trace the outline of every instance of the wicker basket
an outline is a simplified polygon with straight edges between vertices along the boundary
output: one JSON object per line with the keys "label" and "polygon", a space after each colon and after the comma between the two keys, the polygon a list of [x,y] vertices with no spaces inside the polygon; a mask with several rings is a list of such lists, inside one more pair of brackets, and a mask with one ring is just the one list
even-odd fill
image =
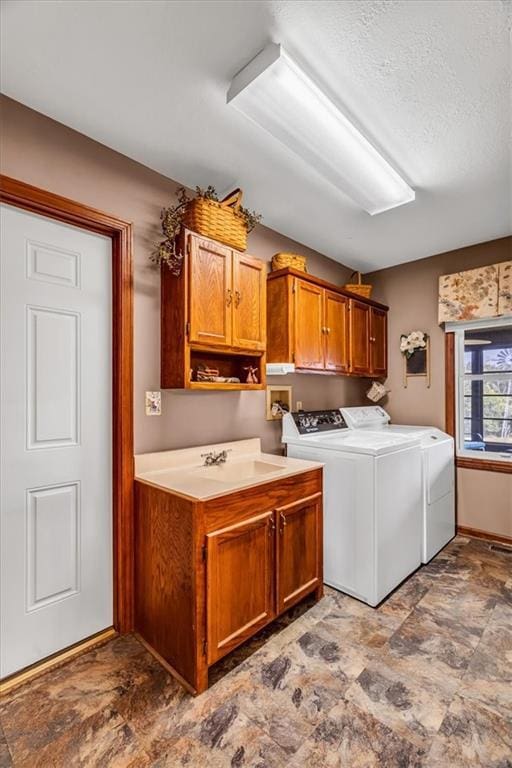
{"label": "wicker basket", "polygon": [[370,298],[372,291],[373,286],[368,284],[362,284],[362,277],[360,272],[353,272],[350,277],[352,278],[357,275],[357,283],[346,284],[342,287],[346,290],[364,297],[365,298]]}
{"label": "wicker basket", "polygon": [[346,284],[342,287],[346,290],[351,292],[362,296],[365,298],[370,298],[371,296],[373,286],[368,284]]}
{"label": "wicker basket", "polygon": [[291,267],[300,271],[307,272],[306,265],[306,257],[297,254],[284,252],[281,252],[274,255],[272,259],[272,270],[276,271],[287,267]]}
{"label": "wicker basket", "polygon": [[236,189],[220,202],[200,197],[189,202],[186,206],[183,218],[183,226],[205,237],[216,240],[241,251],[245,251],[247,246],[247,229],[244,219],[239,212],[242,196],[241,189]]}

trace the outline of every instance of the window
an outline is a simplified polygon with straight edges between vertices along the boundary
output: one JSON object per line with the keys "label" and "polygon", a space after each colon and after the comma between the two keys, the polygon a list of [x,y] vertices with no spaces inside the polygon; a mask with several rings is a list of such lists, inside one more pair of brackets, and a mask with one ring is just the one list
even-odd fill
{"label": "window", "polygon": [[457,368],[457,443],[459,455],[498,460],[512,460],[512,319],[498,319],[487,327],[482,327],[483,323],[471,323],[455,329],[457,348],[456,360]]}

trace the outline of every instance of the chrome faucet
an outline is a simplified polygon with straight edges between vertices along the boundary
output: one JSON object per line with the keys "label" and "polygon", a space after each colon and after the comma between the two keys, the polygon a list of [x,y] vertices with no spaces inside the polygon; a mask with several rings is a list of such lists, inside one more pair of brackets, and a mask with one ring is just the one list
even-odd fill
{"label": "chrome faucet", "polygon": [[213,451],[203,454],[201,454],[201,458],[205,458],[204,466],[211,466],[223,464],[227,461],[227,455],[232,449],[226,449],[217,453]]}

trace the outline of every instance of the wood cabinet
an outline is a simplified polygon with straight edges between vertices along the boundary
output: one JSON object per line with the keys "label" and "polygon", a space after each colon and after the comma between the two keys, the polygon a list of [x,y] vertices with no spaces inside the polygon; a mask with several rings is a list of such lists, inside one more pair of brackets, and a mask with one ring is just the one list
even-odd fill
{"label": "wood cabinet", "polygon": [[[275,529],[274,512],[268,511],[255,517],[239,522],[224,529],[207,534],[207,603],[208,665],[213,663],[256,632],[275,617],[275,601],[273,592],[275,553]],[[246,573],[250,574],[250,578],[241,578]]]}
{"label": "wood cabinet", "polygon": [[278,538],[278,573],[277,577],[278,591],[278,612],[282,612],[318,586],[322,571],[322,558],[321,493],[317,493],[309,497],[277,508],[275,514],[279,533]]}
{"label": "wood cabinet", "polygon": [[251,350],[264,350],[266,345],[266,265],[260,260],[244,254],[233,252],[233,298],[232,311],[233,321],[232,346],[239,348]]}
{"label": "wood cabinet", "polygon": [[[181,275],[175,277],[164,264],[161,273],[161,386],[165,388],[232,389],[263,388],[265,376],[266,321],[266,265],[262,261],[184,229],[176,245],[184,255]],[[241,378],[240,384],[223,384],[197,381],[197,370],[202,367],[216,368],[220,376]],[[249,366],[257,370],[258,384],[245,384]]]}
{"label": "wood cabinet", "polygon": [[190,235],[188,253],[189,291],[188,334],[190,343],[205,344],[217,346],[231,346],[233,309],[232,292],[232,271],[233,255],[230,249],[214,242]]}
{"label": "wood cabinet", "polygon": [[371,375],[376,376],[383,377],[387,375],[387,312],[372,306],[370,309],[370,367]]}
{"label": "wood cabinet", "polygon": [[325,289],[324,294],[324,365],[326,370],[344,374],[349,368],[348,329],[348,314],[349,300],[344,296]]}
{"label": "wood cabinet", "polygon": [[306,370],[322,370],[324,366],[324,347],[322,335],[323,319],[323,290],[315,285],[298,279],[293,286],[295,309],[294,314],[295,362],[296,366]]}
{"label": "wood cabinet", "polygon": [[193,693],[204,691],[208,684],[208,667],[242,643],[282,613],[311,593],[320,598],[323,592],[322,575],[322,471],[318,469],[202,502],[180,497],[169,491],[135,481],[135,630],[149,650]]}
{"label": "wood cabinet", "polygon": [[350,369],[351,373],[364,375],[370,373],[370,306],[358,300],[351,299],[349,304],[350,320],[349,332],[350,344]]}
{"label": "wood cabinet", "polygon": [[322,280],[290,268],[286,268],[269,274],[267,280],[267,319],[268,337],[267,356],[268,362],[293,362],[298,371],[373,377],[385,377],[387,373],[387,307],[371,300],[361,298]]}

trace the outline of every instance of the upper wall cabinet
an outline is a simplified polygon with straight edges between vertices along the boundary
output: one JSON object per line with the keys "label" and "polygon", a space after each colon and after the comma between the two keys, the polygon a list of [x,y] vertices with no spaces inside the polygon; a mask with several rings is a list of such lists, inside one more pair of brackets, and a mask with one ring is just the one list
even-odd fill
{"label": "upper wall cabinet", "polygon": [[[161,387],[166,388],[219,389],[258,389],[263,387],[265,374],[266,320],[266,266],[264,262],[186,230],[180,236],[179,246],[185,254],[181,276],[175,277],[164,264],[161,275]],[[223,382],[205,380],[210,374],[216,378],[229,379],[239,378],[240,382],[227,381]]]}
{"label": "upper wall cabinet", "polygon": [[387,375],[387,307],[370,300],[363,299],[326,282],[289,268],[271,273],[268,277],[267,290],[268,362],[294,362],[297,370],[322,373],[343,374],[371,377],[383,377]]}

